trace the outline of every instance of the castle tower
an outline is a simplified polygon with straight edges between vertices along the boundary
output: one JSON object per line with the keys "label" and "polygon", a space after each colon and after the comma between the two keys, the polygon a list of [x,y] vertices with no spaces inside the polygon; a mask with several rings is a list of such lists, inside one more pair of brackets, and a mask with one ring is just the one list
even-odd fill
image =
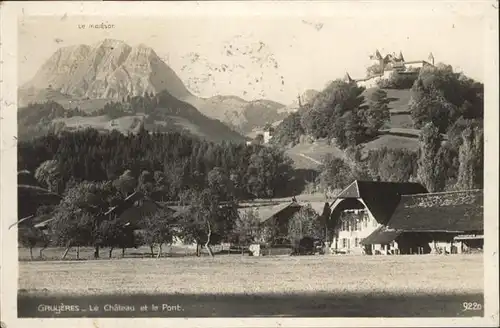
{"label": "castle tower", "polygon": [[298,106],[300,110],[302,107],[301,99],[300,94],[297,95],[298,101]]}
{"label": "castle tower", "polygon": [[429,60],[429,61],[433,66],[434,64],[434,57],[431,51],[428,58]]}
{"label": "castle tower", "polygon": [[375,54],[370,56],[370,59],[374,61],[379,65],[380,69],[381,73],[382,71],[383,73],[385,65],[384,60],[384,59],[380,53],[378,49],[376,49]]}

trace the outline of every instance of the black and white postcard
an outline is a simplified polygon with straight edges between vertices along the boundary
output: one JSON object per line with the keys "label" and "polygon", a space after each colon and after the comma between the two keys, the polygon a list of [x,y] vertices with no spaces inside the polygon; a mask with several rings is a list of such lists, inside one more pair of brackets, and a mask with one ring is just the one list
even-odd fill
{"label": "black and white postcard", "polygon": [[1,4],[1,121],[1,327],[85,327],[190,326],[206,327],[433,326],[498,326],[498,1],[426,1],[138,2],[88,2],[7,2]]}

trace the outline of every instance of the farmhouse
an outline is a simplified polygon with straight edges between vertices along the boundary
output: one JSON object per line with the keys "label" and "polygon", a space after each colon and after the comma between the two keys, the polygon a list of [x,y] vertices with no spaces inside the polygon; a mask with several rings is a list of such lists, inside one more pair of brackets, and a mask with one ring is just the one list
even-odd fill
{"label": "farmhouse", "polygon": [[331,219],[338,224],[331,248],[336,252],[360,254],[376,254],[453,253],[465,252],[473,248],[482,247],[483,221],[483,190],[471,190],[435,193],[428,193],[422,185],[415,183],[400,183],[355,181],[341,192],[331,207]]}
{"label": "farmhouse", "polygon": [[366,181],[360,181],[356,180],[343,190],[337,197],[331,206],[331,220],[335,221],[336,231],[331,248],[335,252],[361,254],[365,253],[369,254],[381,252],[383,251],[385,243],[379,242],[366,245],[361,244],[362,240],[370,235],[388,222],[399,203],[402,195],[417,194],[426,193],[427,191],[423,186],[417,183],[401,183]]}

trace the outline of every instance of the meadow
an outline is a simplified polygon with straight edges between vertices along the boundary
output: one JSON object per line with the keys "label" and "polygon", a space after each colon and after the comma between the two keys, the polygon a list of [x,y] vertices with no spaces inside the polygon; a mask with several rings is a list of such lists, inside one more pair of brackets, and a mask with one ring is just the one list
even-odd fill
{"label": "meadow", "polygon": [[[442,316],[481,316],[483,311],[464,311],[463,302],[474,302],[483,304],[483,256],[474,255],[342,256],[275,256],[253,257],[237,255],[219,255],[215,257],[167,257],[158,259],[118,258],[107,260],[57,261],[19,261],[19,273],[18,316],[23,317],[57,316],[62,317],[100,316],[125,317],[136,316],[151,317],[190,317],[285,316],[302,316],[306,317],[327,316],[367,317],[382,316],[396,317],[413,316],[429,317]],[[57,314],[37,311],[38,304],[79,304],[80,308],[86,309],[90,306],[99,306],[101,310],[108,304],[125,304],[134,307],[134,311],[64,312]],[[179,311],[138,311],[143,304],[166,304],[179,307]]]}

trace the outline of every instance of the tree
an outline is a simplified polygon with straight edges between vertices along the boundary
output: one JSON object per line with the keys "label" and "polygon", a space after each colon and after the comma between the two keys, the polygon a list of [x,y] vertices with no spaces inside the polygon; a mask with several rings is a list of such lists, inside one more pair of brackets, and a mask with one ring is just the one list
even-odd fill
{"label": "tree", "polygon": [[99,244],[104,247],[109,247],[109,258],[112,258],[112,253],[114,249],[118,247],[122,249],[122,256],[124,256],[125,250],[127,248],[134,247],[135,245],[134,231],[130,226],[123,222],[121,222],[119,218],[104,220],[99,223]]}
{"label": "tree", "polygon": [[484,108],[484,86],[460,73],[454,73],[452,67],[448,65],[438,65],[440,66],[421,69],[419,76],[412,88],[411,97],[409,105],[413,120],[417,128],[431,121],[438,127],[441,133],[445,133],[449,127],[453,125],[456,120],[461,117],[468,119],[482,119]]}
{"label": "tree", "polygon": [[299,112],[295,112],[283,119],[283,120],[276,128],[270,141],[271,144],[283,146],[293,146],[299,143],[300,137],[306,133],[306,132],[301,122],[301,115]]}
{"label": "tree", "polygon": [[420,156],[418,162],[417,177],[420,182],[426,187],[429,192],[443,191],[445,180],[443,163],[441,145],[441,135],[439,132],[438,128],[431,123],[427,123],[422,130],[420,136]]}
{"label": "tree", "polygon": [[104,214],[112,207],[118,204],[120,197],[118,192],[113,186],[111,182],[94,182],[84,181],[67,190],[60,204],[57,208],[54,214],[54,221],[51,226],[55,234],[55,240],[57,244],[66,247],[64,258],[71,246],[94,246],[95,250],[94,257],[99,258],[99,248],[103,239],[102,232],[100,228],[101,222],[106,219]]}
{"label": "tree", "polygon": [[139,191],[148,196],[149,196],[153,193],[154,189],[154,177],[150,172],[145,170],[146,171],[142,171],[138,179],[137,191]]}
{"label": "tree", "polygon": [[[341,80],[336,80],[331,83],[315,97],[312,106],[306,106],[302,113],[301,124],[305,129],[307,133],[317,138],[333,137],[337,138],[337,143],[340,136],[347,134],[346,131],[353,132],[354,140],[358,139],[358,133],[365,133],[360,128],[362,125],[359,120],[361,118],[358,112],[366,109],[363,104],[365,100],[363,94],[364,88],[358,86],[353,82],[349,83]],[[346,123],[351,125],[345,128]],[[339,144],[345,144],[341,140]]]}
{"label": "tree", "polygon": [[113,186],[125,197],[132,193],[135,189],[137,185],[137,181],[133,176],[131,171],[130,170],[126,170],[123,174],[114,181],[113,182]]}
{"label": "tree", "polygon": [[441,133],[445,133],[450,126],[458,117],[458,112],[455,106],[447,101],[440,93],[437,89],[432,88],[425,91],[420,95],[411,99],[409,106],[413,122],[415,127],[419,128],[423,126],[428,122],[432,122],[437,127]]}
{"label": "tree", "polygon": [[320,175],[319,174],[320,183],[325,190],[342,189],[352,182],[354,179],[351,168],[343,159],[336,157],[331,154],[327,154],[324,159]]}
{"label": "tree", "polygon": [[323,237],[322,229],[318,214],[314,211],[310,205],[301,208],[298,212],[293,215],[288,224],[288,233],[287,237],[294,246],[295,249],[298,249],[301,240],[305,237],[316,239],[322,239]]}
{"label": "tree", "polygon": [[152,197],[156,200],[161,201],[168,197],[169,188],[168,187],[167,182],[167,178],[164,172],[160,171],[155,171],[153,174],[154,185],[153,188],[153,193]]}
{"label": "tree", "polygon": [[33,260],[33,248],[37,246],[41,246],[42,248],[40,251],[40,258],[42,258],[42,250],[45,249],[51,240],[49,234],[40,229],[33,227],[29,227],[27,228],[22,228],[18,229],[18,237],[19,243],[25,247],[29,248],[30,254],[30,259]]}
{"label": "tree", "polygon": [[404,149],[392,149],[385,147],[369,151],[366,161],[367,163],[367,169],[372,179],[377,180],[393,182],[408,182],[416,176],[418,156],[416,152]]}
{"label": "tree", "polygon": [[285,191],[291,178],[292,170],[292,163],[291,159],[287,157],[283,151],[277,148],[267,147],[258,148],[258,151],[250,155],[246,175],[246,186],[248,193],[256,197],[273,197],[277,195],[281,192]]}
{"label": "tree", "polygon": [[263,134],[259,133],[252,142],[254,144],[259,145],[263,145],[264,143],[264,138]]}
{"label": "tree", "polygon": [[61,176],[60,165],[57,160],[47,160],[38,167],[35,172],[35,177],[38,182],[47,187],[49,191],[57,193],[61,191]]}
{"label": "tree", "polygon": [[368,108],[365,112],[365,119],[369,130],[369,134],[373,135],[377,134],[378,130],[382,128],[386,122],[390,121],[390,114],[388,105],[389,101],[387,97],[387,92],[380,89],[376,89],[373,93],[371,93],[368,99]]}
{"label": "tree", "polygon": [[194,190],[189,190],[182,193],[180,204],[185,206],[186,210],[181,215],[179,224],[182,229],[181,235],[185,242],[195,241],[197,245],[197,255],[200,256],[200,245],[204,245],[211,257],[213,254],[210,245],[216,244],[229,238],[238,214],[235,201],[228,201],[222,204],[220,195],[213,190],[207,188],[200,191]]}
{"label": "tree", "polygon": [[158,248],[157,258],[160,258],[162,254],[162,244],[171,244],[176,233],[176,225],[177,221],[174,217],[172,212],[164,208],[160,208],[155,212],[149,215],[147,215],[140,221],[143,228],[143,234],[144,242],[153,250],[155,244]]}
{"label": "tree", "polygon": [[237,217],[232,233],[233,233],[234,241],[241,245],[248,245],[258,240],[260,236],[260,221],[258,213],[255,209],[249,209]]}
{"label": "tree", "polygon": [[483,164],[482,156],[483,158],[483,131],[477,128],[467,127],[462,134],[463,141],[459,151],[459,169],[458,174],[457,189],[462,190],[474,189],[482,186]]}

